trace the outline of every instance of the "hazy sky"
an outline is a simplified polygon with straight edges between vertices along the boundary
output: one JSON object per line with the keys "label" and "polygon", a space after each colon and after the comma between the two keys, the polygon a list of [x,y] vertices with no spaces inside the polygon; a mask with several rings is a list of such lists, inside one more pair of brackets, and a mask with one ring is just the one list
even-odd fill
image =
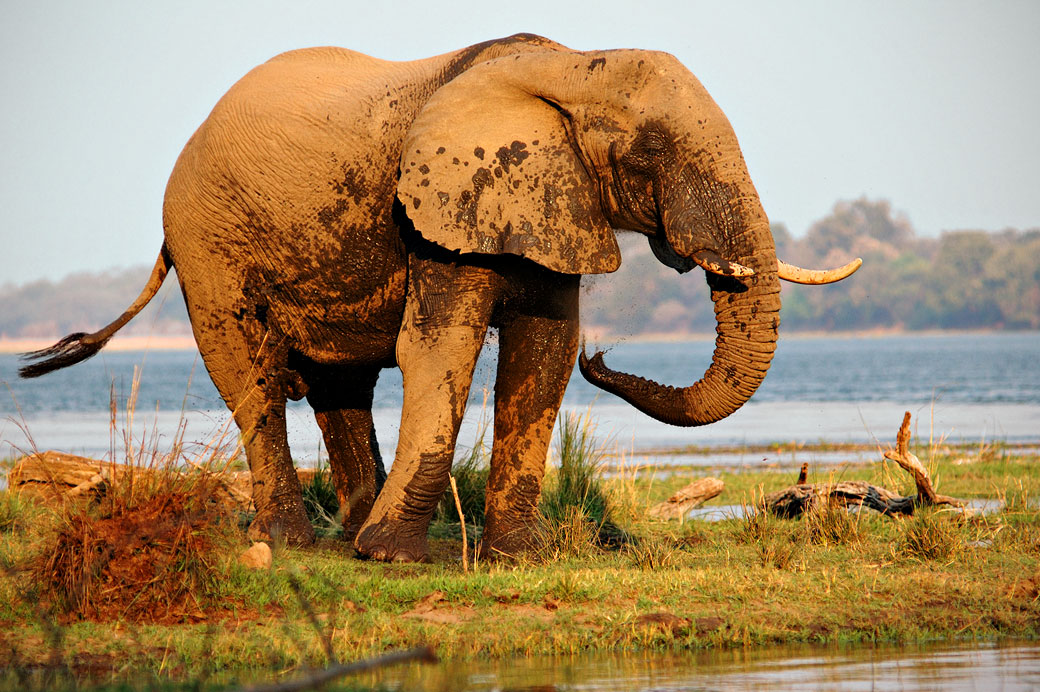
{"label": "hazy sky", "polygon": [[389,59],[421,58],[519,31],[540,33],[577,49],[637,47],[671,51],[698,76],[731,119],[769,216],[800,236],[839,199],[886,198],[924,235],[960,228],[1040,227],[1040,1],[719,2],[635,0],[519,0],[466,4],[429,0],[393,2],[387,0],[79,2],[2,0],[0,20],[0,284],[153,262],[162,241],[161,204],[165,183],[180,148],[225,90],[251,67],[284,50],[315,45],[339,45]]}

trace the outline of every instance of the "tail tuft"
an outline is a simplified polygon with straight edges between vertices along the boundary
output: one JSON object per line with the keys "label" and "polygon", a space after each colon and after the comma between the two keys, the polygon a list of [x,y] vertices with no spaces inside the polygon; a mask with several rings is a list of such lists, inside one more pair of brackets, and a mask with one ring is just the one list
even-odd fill
{"label": "tail tuft", "polygon": [[91,342],[87,342],[83,339],[89,335],[83,332],[78,332],[67,336],[52,346],[47,348],[20,355],[23,361],[36,361],[24,366],[19,369],[19,375],[23,378],[35,378],[59,369],[79,363],[97,354],[105,344],[108,339]]}

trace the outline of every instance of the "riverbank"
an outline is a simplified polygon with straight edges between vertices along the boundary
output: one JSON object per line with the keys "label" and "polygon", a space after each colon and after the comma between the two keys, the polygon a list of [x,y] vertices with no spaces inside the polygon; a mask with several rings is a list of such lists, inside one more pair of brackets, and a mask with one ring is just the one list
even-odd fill
{"label": "riverbank", "polygon": [[[332,536],[305,550],[276,547],[270,570],[249,570],[236,561],[247,542],[238,527],[225,528],[210,557],[214,570],[177,617],[157,622],[50,614],[37,606],[29,563],[46,553],[63,515],[26,503],[0,531],[0,564],[12,566],[0,581],[0,661],[5,669],[53,665],[56,655],[73,670],[104,679],[195,680],[207,675],[214,681],[272,679],[290,669],[364,657],[390,650],[430,644],[442,658],[458,660],[598,651],[673,651],[770,645],[785,642],[896,642],[984,640],[1040,637],[1040,524],[1034,498],[1040,497],[1040,460],[1035,453],[982,444],[972,450],[918,449],[941,493],[986,503],[989,513],[923,510],[908,519],[890,519],[869,511],[825,515],[822,521],[740,516],[758,497],[796,482],[790,469],[712,470],[727,486],[711,504],[721,510],[719,521],[649,521],[646,509],[703,472],[686,469],[664,477],[630,471],[602,478],[612,521],[630,538],[596,546],[594,527],[580,520],[546,525],[545,549],[515,561],[478,562],[463,570],[460,525],[446,514],[431,527],[431,564],[392,565],[356,560],[349,546]],[[907,495],[914,492],[909,476],[892,465],[877,463],[808,471],[810,483],[862,479]],[[472,543],[480,527],[466,526]]]}
{"label": "riverbank", "polygon": [[[910,335],[925,338],[964,335],[980,335],[1006,333],[1022,333],[1021,330],[925,330],[913,331],[896,328],[877,328],[864,330],[842,331],[781,331],[781,338],[786,340],[830,338],[839,339],[870,339]],[[585,329],[582,334],[590,344],[608,344],[620,342],[641,343],[709,342],[715,339],[715,332],[614,334],[594,329]],[[192,350],[197,347],[192,334],[165,335],[117,335],[104,348],[111,351]],[[49,347],[61,339],[63,335],[47,338],[0,338],[0,354],[25,353]]]}
{"label": "riverbank", "polygon": [[[197,348],[194,337],[189,334],[177,335],[114,336],[104,348],[109,351],[138,351],[193,350]],[[0,354],[12,354],[25,353],[47,348],[55,344],[62,336],[50,338],[8,338],[0,339]]]}

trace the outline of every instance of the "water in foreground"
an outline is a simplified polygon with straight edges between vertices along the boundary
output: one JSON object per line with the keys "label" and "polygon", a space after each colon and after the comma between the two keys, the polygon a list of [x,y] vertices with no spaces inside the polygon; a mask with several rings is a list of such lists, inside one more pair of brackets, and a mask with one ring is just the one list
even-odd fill
{"label": "water in foreground", "polygon": [[619,691],[650,690],[902,690],[910,692],[921,690],[1032,690],[1040,687],[1040,644],[1033,642],[989,642],[959,645],[788,645],[763,648],[716,650],[680,654],[636,653],[566,657],[540,657],[487,662],[451,662],[433,666],[414,665],[375,672],[358,678],[359,682],[396,689],[422,691],[559,690]]}

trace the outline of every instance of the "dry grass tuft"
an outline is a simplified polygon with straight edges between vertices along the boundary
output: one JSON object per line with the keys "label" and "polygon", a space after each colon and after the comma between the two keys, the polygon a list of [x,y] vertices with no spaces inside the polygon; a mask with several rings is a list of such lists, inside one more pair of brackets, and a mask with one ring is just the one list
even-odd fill
{"label": "dry grass tuft", "polygon": [[203,604],[216,592],[227,567],[228,544],[244,539],[237,525],[238,515],[220,496],[220,475],[232,462],[239,448],[228,454],[223,436],[187,455],[181,426],[169,452],[161,452],[156,429],[135,442],[134,419],[140,375],[136,370],[121,430],[117,424],[118,414],[114,392],[109,405],[113,460],[116,456],[117,441],[122,437],[124,463],[106,462],[111,471],[93,491],[63,503],[51,530],[46,533],[39,554],[29,562],[29,573],[40,598],[69,620],[124,620],[170,623],[205,619]]}
{"label": "dry grass tuft", "polygon": [[552,516],[544,516],[540,525],[540,545],[534,557],[545,564],[563,559],[587,557],[598,551],[594,543],[598,530],[597,525],[581,506],[573,505],[560,508],[560,514]]}
{"label": "dry grass tuft", "polygon": [[636,566],[645,571],[651,571],[670,568],[679,565],[679,554],[676,543],[661,537],[648,537],[625,547],[631,555]]}
{"label": "dry grass tuft", "polygon": [[43,597],[60,612],[73,619],[172,622],[201,619],[203,602],[217,582],[219,546],[218,513],[198,496],[179,492],[159,492],[134,504],[111,503],[101,512],[90,506],[70,507],[65,513],[47,550],[32,563],[31,574]]}
{"label": "dry grass tuft", "polygon": [[774,537],[764,541],[757,546],[758,554],[762,566],[783,570],[787,568],[800,551],[800,545],[789,538]]}
{"label": "dry grass tuft", "polygon": [[743,503],[743,518],[740,523],[737,535],[739,541],[746,544],[756,544],[776,537],[783,532],[784,524],[783,520],[777,517],[772,513],[762,509],[764,492],[760,488],[757,493],[752,490],[750,500]]}
{"label": "dry grass tuft", "polygon": [[811,543],[822,545],[844,545],[859,542],[863,537],[860,520],[863,512],[850,512],[844,505],[823,500],[805,514],[803,518],[806,537]]}
{"label": "dry grass tuft", "polygon": [[961,532],[948,512],[932,510],[921,507],[903,524],[897,548],[903,556],[917,559],[942,561],[948,559],[954,555],[961,543]]}

